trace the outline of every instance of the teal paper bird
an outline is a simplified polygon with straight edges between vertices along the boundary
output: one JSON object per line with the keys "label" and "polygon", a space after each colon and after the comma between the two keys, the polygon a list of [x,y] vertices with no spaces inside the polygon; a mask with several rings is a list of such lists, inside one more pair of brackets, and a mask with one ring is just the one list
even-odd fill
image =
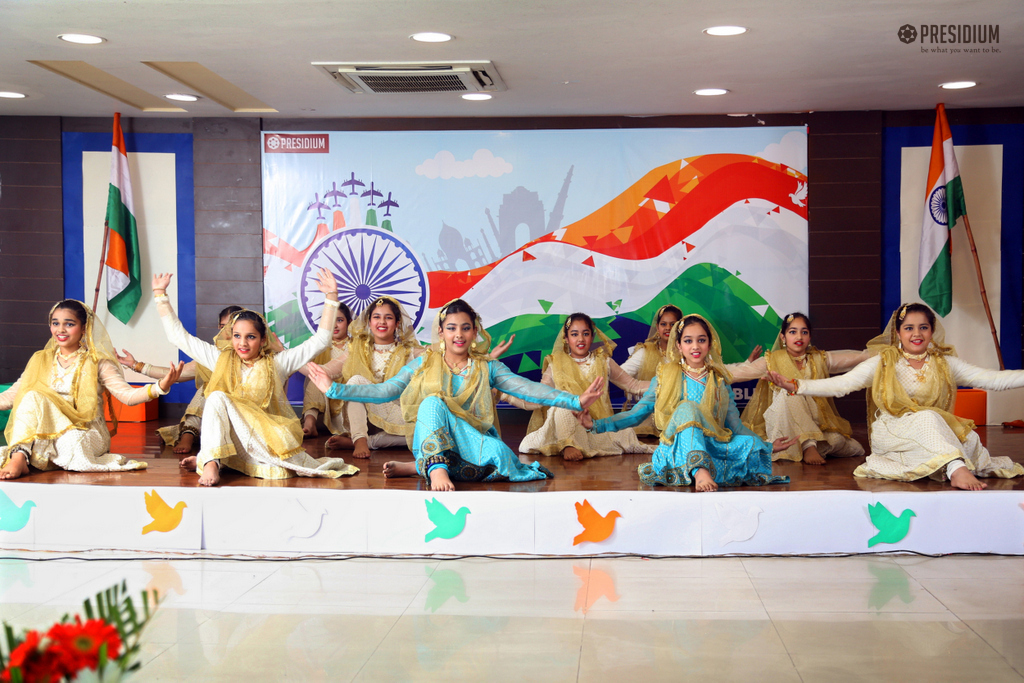
{"label": "teal paper bird", "polygon": [[0,489],[0,531],[8,531],[12,532],[19,531],[28,524],[31,509],[37,505],[32,501],[26,501],[22,506],[18,506]]}
{"label": "teal paper bird", "polygon": [[872,547],[879,543],[893,544],[902,541],[909,532],[910,518],[916,516],[915,512],[909,509],[904,510],[898,518],[891,513],[881,502],[868,505],[870,519],[879,532],[868,541],[868,546]]}
{"label": "teal paper bird", "polygon": [[435,498],[429,501],[425,501],[428,517],[436,528],[425,535],[425,543],[437,538],[450,539],[460,534],[464,529],[466,522],[466,515],[470,514],[470,510],[465,507],[460,508],[454,515],[441,503]]}

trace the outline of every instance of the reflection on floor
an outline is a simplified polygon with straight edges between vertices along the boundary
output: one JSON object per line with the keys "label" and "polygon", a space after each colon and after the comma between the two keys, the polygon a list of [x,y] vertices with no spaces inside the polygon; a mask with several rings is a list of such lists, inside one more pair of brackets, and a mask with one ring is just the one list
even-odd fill
{"label": "reflection on floor", "polygon": [[77,609],[84,598],[125,578],[133,591],[156,587],[166,598],[145,638],[144,665],[134,680],[358,681],[481,680],[550,681],[692,680],[821,681],[940,680],[1024,681],[1024,557],[947,557],[881,556],[847,558],[487,560],[384,560],[308,561],[47,559],[54,555],[5,553],[0,563],[0,618],[19,627],[42,627]]}

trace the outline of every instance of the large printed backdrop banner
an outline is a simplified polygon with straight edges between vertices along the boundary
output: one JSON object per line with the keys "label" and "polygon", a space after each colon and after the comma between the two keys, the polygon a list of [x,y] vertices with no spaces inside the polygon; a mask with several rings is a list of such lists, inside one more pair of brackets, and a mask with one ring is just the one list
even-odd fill
{"label": "large printed backdrop banner", "polygon": [[755,343],[770,345],[784,313],[808,308],[806,128],[760,127],[756,128],[521,131],[263,133],[264,256],[266,317],[288,347],[311,336],[323,306],[313,278],[322,265],[338,276],[340,297],[357,314],[383,293],[399,298],[416,321],[419,338],[428,341],[435,311],[453,298],[464,297],[477,309],[495,340],[517,334],[514,346],[503,359],[515,372],[537,371],[564,316],[579,310],[589,314],[609,337],[620,340],[616,359],[626,358],[628,348],[645,337],[654,311],[667,302],[711,318],[719,330],[726,362],[740,361]]}

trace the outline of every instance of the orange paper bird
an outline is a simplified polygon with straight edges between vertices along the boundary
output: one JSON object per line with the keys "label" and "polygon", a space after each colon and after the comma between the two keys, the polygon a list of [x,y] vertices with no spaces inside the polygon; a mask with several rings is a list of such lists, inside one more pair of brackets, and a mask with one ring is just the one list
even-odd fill
{"label": "orange paper bird", "polygon": [[581,503],[575,503],[578,520],[585,530],[575,537],[572,545],[577,545],[583,542],[591,542],[595,543],[603,541],[609,537],[614,530],[615,519],[621,517],[620,513],[613,509],[603,518],[586,499]]}
{"label": "orange paper bird", "polygon": [[176,528],[181,522],[184,508],[188,506],[183,502],[178,502],[173,509],[165,503],[155,490],[145,494],[146,510],[154,520],[143,528],[142,534],[146,534],[152,531],[168,532]]}

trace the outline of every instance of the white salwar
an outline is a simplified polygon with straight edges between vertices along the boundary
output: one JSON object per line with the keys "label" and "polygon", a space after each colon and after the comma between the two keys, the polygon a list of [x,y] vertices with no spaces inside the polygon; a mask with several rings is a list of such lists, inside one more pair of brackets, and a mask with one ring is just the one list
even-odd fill
{"label": "white salwar", "polygon": [[[346,415],[344,402],[335,401],[333,406],[322,391],[306,377],[304,384],[303,417],[312,416],[316,421],[322,414],[324,423],[332,435],[347,435],[349,430],[346,424]],[[331,380],[336,380],[341,376],[344,363],[348,356],[348,343],[339,348],[332,343],[330,350],[331,360],[321,366]],[[299,371],[305,376],[305,366]]]}
{"label": "white salwar", "polygon": [[[110,435],[105,422],[102,395],[103,387],[125,405],[135,405],[146,402],[165,393],[155,384],[134,388],[126,382],[118,365],[109,360],[100,360],[98,368],[99,385],[97,391],[100,398],[96,418],[90,422],[85,430],[74,429],[71,422],[50,401],[35,391],[27,391],[16,411],[8,418],[16,425],[23,425],[25,430],[38,433],[38,425],[46,425],[47,433],[60,434],[55,438],[36,438],[27,449],[22,445],[17,450],[28,450],[29,464],[40,470],[62,469],[67,471],[88,472],[122,471],[146,469],[146,462],[130,460],[119,454],[110,453]],[[72,385],[78,364],[85,362],[84,355],[68,369],[61,366],[55,355],[49,388],[73,404]],[[0,410],[11,410],[22,379],[0,394]],[[6,464],[10,447],[0,447],[0,464]]]}
{"label": "white salwar", "polygon": [[[629,454],[652,454],[656,446],[640,443],[633,428],[599,434],[589,432],[580,425],[575,415],[566,408],[548,408],[545,419],[540,428],[526,435],[519,447],[519,452],[541,454],[551,456],[560,455],[566,447],[575,447],[587,458],[598,456]],[[612,359],[604,359],[608,366],[607,372],[608,380],[625,391],[641,395],[649,384],[635,379],[629,375]],[[541,406],[524,402],[514,397],[505,395],[502,400],[530,411]],[[582,374],[587,377],[595,361],[594,355],[590,354],[585,361],[577,363]],[[555,387],[552,369],[549,365],[540,382],[551,387]],[[603,391],[609,391],[606,384]]]}
{"label": "white salwar", "polygon": [[[338,458],[313,458],[299,445],[283,457],[272,454],[225,392],[215,391],[208,395],[203,409],[201,447],[197,455],[197,472],[201,474],[205,464],[213,460],[251,476],[266,479],[284,479],[295,475],[334,478],[358,473],[359,469]],[[215,346],[190,335],[181,324],[166,297],[157,297],[158,308],[168,340],[205,367],[215,368],[222,351]],[[279,379],[282,383],[330,344],[334,316],[324,324],[329,312],[337,307],[325,307],[325,316],[316,334],[295,348],[284,350],[274,355],[273,362]],[[241,382],[243,386],[255,369],[241,364]],[[233,454],[226,457],[217,457],[221,453],[233,450]]]}
{"label": "white salwar", "polygon": [[[992,457],[973,430],[962,443],[938,413],[927,410],[907,413],[898,417],[879,409],[872,420],[870,434],[871,453],[863,464],[855,470],[854,476],[910,481],[926,477],[940,480],[951,472],[946,466],[962,459],[976,476],[1008,478],[1024,474],[1024,467],[1007,457]],[[797,395],[818,396],[840,396],[871,386],[881,359],[876,355],[843,375],[819,380],[799,380]],[[950,372],[957,386],[968,386],[994,391],[1024,387],[1024,370],[1010,371],[994,371],[973,366],[954,356],[945,356]],[[915,398],[921,372],[935,372],[930,358],[920,371],[913,369],[904,358],[900,358],[896,367],[896,377],[911,399]]]}
{"label": "white salwar", "polygon": [[[368,413],[376,418],[375,423],[395,425],[404,425],[405,421],[402,412],[400,400],[396,400],[380,404],[359,403],[350,401],[345,403],[345,411],[348,418],[349,428],[353,442],[361,438],[366,438],[370,449],[403,448],[408,446],[405,433],[396,434],[384,429],[369,435]],[[393,343],[381,345],[375,343],[371,361],[374,380],[358,375],[353,376],[345,383],[349,385],[361,385],[378,384],[388,379],[384,374],[397,344]],[[410,351],[408,358],[409,362],[423,354],[421,348],[415,348]]]}
{"label": "white salwar", "polygon": [[[772,386],[773,396],[771,403],[764,413],[766,440],[771,441],[781,438],[797,437],[798,441],[784,451],[772,453],[772,460],[801,461],[803,452],[815,445],[821,456],[840,457],[859,457],[865,454],[863,446],[854,439],[833,431],[822,430],[820,412],[817,403],[809,396],[790,395],[785,390]],[[844,351],[825,351],[829,374],[834,376],[848,371],[871,356],[867,351]],[[742,382],[765,378],[767,374],[767,359],[763,356],[753,360],[725,366],[733,375],[733,382]],[[810,378],[810,368],[806,363],[798,378],[801,383]]]}

